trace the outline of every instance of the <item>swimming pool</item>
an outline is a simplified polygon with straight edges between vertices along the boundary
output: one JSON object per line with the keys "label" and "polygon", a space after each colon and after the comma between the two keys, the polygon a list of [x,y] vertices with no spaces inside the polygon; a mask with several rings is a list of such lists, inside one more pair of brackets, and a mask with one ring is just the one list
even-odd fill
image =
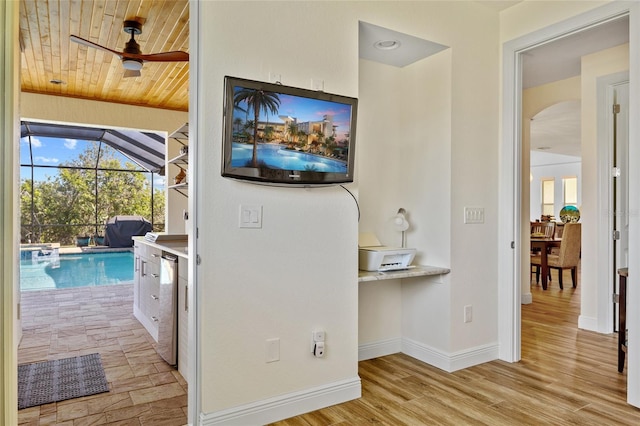
{"label": "swimming pool", "polygon": [[[268,167],[288,170],[328,172],[337,173],[347,173],[347,165],[345,161],[325,157],[294,150],[286,149],[282,145],[268,144],[258,144],[257,151],[258,160],[263,163]],[[245,166],[252,158],[253,145],[249,144],[233,143],[232,150],[232,166],[237,167]]]}
{"label": "swimming pool", "polygon": [[58,256],[48,256],[31,260],[20,260],[20,287],[22,291],[109,285],[133,281],[133,252],[120,252],[71,254],[62,254]]}

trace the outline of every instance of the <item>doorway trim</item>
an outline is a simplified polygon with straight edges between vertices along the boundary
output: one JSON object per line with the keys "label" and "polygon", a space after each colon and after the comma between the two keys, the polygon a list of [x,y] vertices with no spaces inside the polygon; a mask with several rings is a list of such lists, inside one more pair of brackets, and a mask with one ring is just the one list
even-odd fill
{"label": "doorway trim", "polygon": [[[630,116],[636,116],[640,110],[640,88],[634,77],[640,72],[640,51],[636,41],[640,39],[640,27],[638,21],[640,13],[640,4],[633,2],[612,2],[566,20],[503,43],[503,57],[502,138],[500,150],[499,220],[502,225],[498,234],[499,282],[499,358],[509,362],[515,362],[521,359],[521,320],[520,309],[522,289],[522,208],[521,204],[522,166],[521,137],[522,53],[534,47],[629,14],[630,22]],[[630,216],[629,236],[630,240],[629,255],[630,273],[635,273],[632,266],[640,263],[640,194],[633,194],[640,189],[640,147],[636,143],[640,130],[640,123],[631,119],[629,131],[629,160],[630,164],[629,189],[630,194],[629,205]],[[627,402],[640,408],[640,363],[628,362],[628,381]],[[629,353],[640,351],[640,328],[630,327],[629,332]],[[640,321],[640,309],[628,313],[630,325]],[[634,292],[629,299],[630,306],[640,306],[640,292]]]}
{"label": "doorway trim", "polygon": [[[612,282],[612,272],[614,267],[613,252],[614,243],[611,234],[613,227],[613,215],[618,213],[614,211],[611,179],[611,169],[613,162],[612,154],[614,142],[613,137],[613,118],[612,107],[614,103],[613,94],[613,89],[618,86],[629,81],[629,72],[625,71],[597,78],[598,123],[603,123],[598,129],[598,190],[599,194],[597,210],[603,212],[610,212],[606,219],[602,218],[597,223],[598,259],[607,259],[607,268],[598,268],[597,289],[598,318],[594,328],[601,333],[611,333],[613,329],[613,305],[611,295],[613,291]],[[623,174],[629,171],[623,169]]]}

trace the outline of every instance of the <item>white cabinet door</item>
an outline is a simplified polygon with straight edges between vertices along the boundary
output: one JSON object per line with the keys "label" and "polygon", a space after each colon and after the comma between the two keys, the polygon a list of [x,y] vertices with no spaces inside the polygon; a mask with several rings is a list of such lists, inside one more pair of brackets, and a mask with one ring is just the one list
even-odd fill
{"label": "white cabinet door", "polygon": [[178,369],[184,379],[188,382],[189,378],[188,369],[188,312],[190,301],[188,281],[188,276],[187,261],[184,257],[179,257],[178,264],[178,348]]}

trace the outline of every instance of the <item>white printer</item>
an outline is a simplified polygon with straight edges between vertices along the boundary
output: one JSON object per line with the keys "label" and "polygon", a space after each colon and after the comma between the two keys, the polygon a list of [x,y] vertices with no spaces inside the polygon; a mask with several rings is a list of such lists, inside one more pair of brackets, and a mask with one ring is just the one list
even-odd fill
{"label": "white printer", "polygon": [[401,248],[382,246],[374,234],[370,233],[361,233],[359,236],[359,269],[367,271],[389,271],[407,269],[412,268],[411,263],[416,255],[416,249],[412,248]]}

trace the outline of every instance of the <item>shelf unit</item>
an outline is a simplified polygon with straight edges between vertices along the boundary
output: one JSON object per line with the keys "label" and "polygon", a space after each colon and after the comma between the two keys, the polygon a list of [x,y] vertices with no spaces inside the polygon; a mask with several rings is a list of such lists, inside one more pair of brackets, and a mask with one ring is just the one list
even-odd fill
{"label": "shelf unit", "polygon": [[[169,138],[175,140],[184,147],[188,147],[188,123],[179,129],[169,136]],[[188,152],[179,155],[167,161],[168,164],[173,164],[186,171],[188,167]],[[177,191],[184,196],[188,196],[188,182],[168,185],[168,189],[172,189]],[[172,179],[170,176],[168,179]]]}

